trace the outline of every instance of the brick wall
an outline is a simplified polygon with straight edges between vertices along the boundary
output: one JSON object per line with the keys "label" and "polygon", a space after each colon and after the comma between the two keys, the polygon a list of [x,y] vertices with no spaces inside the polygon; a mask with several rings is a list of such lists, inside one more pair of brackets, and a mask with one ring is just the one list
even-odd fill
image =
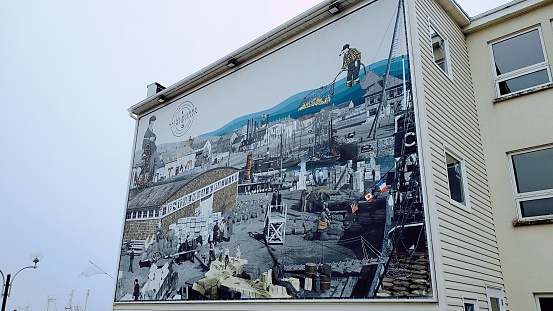
{"label": "brick wall", "polygon": [[123,244],[130,240],[145,240],[149,236],[155,233],[157,229],[158,225],[158,219],[150,219],[146,220],[140,220],[126,221],[123,236]]}
{"label": "brick wall", "polygon": [[197,201],[173,213],[166,216],[161,219],[161,225],[164,231],[167,232],[169,231],[169,226],[174,223],[177,223],[179,218],[190,217],[194,216],[195,209],[199,207],[201,202]]}
{"label": "brick wall", "polygon": [[[236,173],[237,170],[232,168],[219,168],[207,172],[196,177],[172,195],[165,200],[165,203],[170,202],[217,181]],[[158,220],[128,220],[125,225],[123,241],[134,239],[144,240],[150,235],[156,232],[158,224]],[[237,183],[235,182],[217,191],[213,195],[213,212],[225,212],[231,210],[236,207],[237,191]],[[170,224],[177,224],[179,218],[190,217],[194,216],[195,211],[199,206],[201,202],[197,201],[178,210],[173,213],[166,216],[161,219],[161,225],[165,232],[168,232]]]}
{"label": "brick wall", "polygon": [[[237,191],[237,183],[233,183],[224,188],[219,190],[213,194],[213,212],[221,212],[223,213],[233,209],[236,207]],[[163,217],[161,221],[163,230],[164,229],[167,233],[171,224],[176,224],[179,218],[191,217],[195,215],[195,211],[200,205],[201,202],[197,201],[165,217]]]}

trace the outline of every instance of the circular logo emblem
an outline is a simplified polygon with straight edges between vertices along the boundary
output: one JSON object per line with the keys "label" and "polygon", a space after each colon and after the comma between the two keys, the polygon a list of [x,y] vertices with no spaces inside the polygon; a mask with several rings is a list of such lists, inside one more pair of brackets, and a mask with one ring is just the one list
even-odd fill
{"label": "circular logo emblem", "polygon": [[170,124],[170,128],[172,132],[175,136],[179,137],[185,134],[190,128],[194,120],[194,116],[195,116],[197,112],[197,108],[190,102],[186,101],[179,106],[175,112],[173,116],[172,121]]}

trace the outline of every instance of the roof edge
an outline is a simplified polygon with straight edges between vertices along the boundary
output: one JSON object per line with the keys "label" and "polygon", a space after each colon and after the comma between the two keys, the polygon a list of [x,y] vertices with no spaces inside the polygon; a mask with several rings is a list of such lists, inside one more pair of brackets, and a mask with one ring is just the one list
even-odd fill
{"label": "roof edge", "polygon": [[435,0],[446,12],[446,13],[450,15],[459,27],[464,27],[470,23],[470,19],[468,15],[462,8],[455,0]]}
{"label": "roof edge", "polygon": [[515,0],[475,16],[470,19],[470,24],[463,28],[463,33],[466,35],[479,31],[526,13],[530,12],[539,8],[553,3],[553,0]]}
{"label": "roof edge", "polygon": [[[139,102],[128,109],[130,116],[135,119],[154,109],[161,107],[186,94],[195,90],[199,87],[216,80],[237,70],[257,60],[258,58],[288,42],[295,39],[298,36],[313,29],[317,29],[321,24],[325,24],[346,15],[361,4],[369,4],[378,0],[326,0],[264,34],[238,49],[230,53],[161,91]],[[342,12],[336,15],[331,15],[328,11],[328,7],[334,4],[338,4],[342,8]],[[227,62],[231,59],[235,59],[238,63],[237,67],[231,68],[227,67]],[[164,99],[163,103],[157,102],[160,95]]]}

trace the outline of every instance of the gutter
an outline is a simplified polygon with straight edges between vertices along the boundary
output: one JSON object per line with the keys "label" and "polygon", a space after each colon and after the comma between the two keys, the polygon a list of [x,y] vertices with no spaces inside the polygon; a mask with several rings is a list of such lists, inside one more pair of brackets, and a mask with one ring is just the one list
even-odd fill
{"label": "gutter", "polygon": [[450,15],[457,24],[461,28],[466,26],[470,24],[470,19],[468,15],[455,0],[435,0],[446,12],[446,13]]}
{"label": "gutter", "polygon": [[553,3],[553,0],[515,0],[498,7],[475,16],[470,19],[470,24],[464,27],[462,30],[465,35],[473,33],[503,22],[520,15],[524,14]]}
{"label": "gutter", "polygon": [[[244,46],[236,50],[194,73],[161,91],[147,98],[132,106],[128,110],[130,115],[133,119],[137,119],[145,113],[166,104],[175,99],[182,96],[207,82],[219,78],[224,74],[229,74],[255,61],[261,55],[265,55],[269,51],[290,40],[290,38],[302,33],[311,28],[315,25],[343,15],[352,5],[362,2],[362,0],[326,0],[305,12],[295,17],[278,27],[261,36]],[[333,4],[339,4],[343,11],[334,16],[328,12],[328,7]],[[237,60],[237,66],[233,68],[227,68],[227,62],[231,59]],[[164,98],[164,103],[160,103],[156,100],[162,95]]]}

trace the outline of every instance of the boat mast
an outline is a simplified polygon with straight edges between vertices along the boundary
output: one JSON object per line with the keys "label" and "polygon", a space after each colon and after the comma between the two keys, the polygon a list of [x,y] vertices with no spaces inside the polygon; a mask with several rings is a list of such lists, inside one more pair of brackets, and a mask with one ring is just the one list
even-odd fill
{"label": "boat mast", "polygon": [[88,289],[86,297],[84,311],[86,311],[87,305],[88,300],[90,292],[90,289]]}
{"label": "boat mast", "polygon": [[[396,17],[396,21],[394,27],[393,35],[388,57],[386,69],[384,74],[383,83],[383,87],[382,91],[381,100],[376,112],[375,118],[371,126],[371,128],[368,135],[369,139],[372,133],[372,139],[376,139],[376,130],[375,125],[378,121],[378,120],[382,106],[387,100],[386,92],[387,82],[390,70],[393,53],[395,49],[394,48],[397,42],[398,32],[398,27],[400,19],[400,15],[402,11],[403,0],[399,0],[397,10]],[[374,133],[372,132],[374,128]]]}
{"label": "boat mast", "polygon": [[70,294],[69,305],[69,307],[65,307],[66,310],[70,310],[74,309],[72,307],[72,301],[74,293],[74,290],[72,290]]}

